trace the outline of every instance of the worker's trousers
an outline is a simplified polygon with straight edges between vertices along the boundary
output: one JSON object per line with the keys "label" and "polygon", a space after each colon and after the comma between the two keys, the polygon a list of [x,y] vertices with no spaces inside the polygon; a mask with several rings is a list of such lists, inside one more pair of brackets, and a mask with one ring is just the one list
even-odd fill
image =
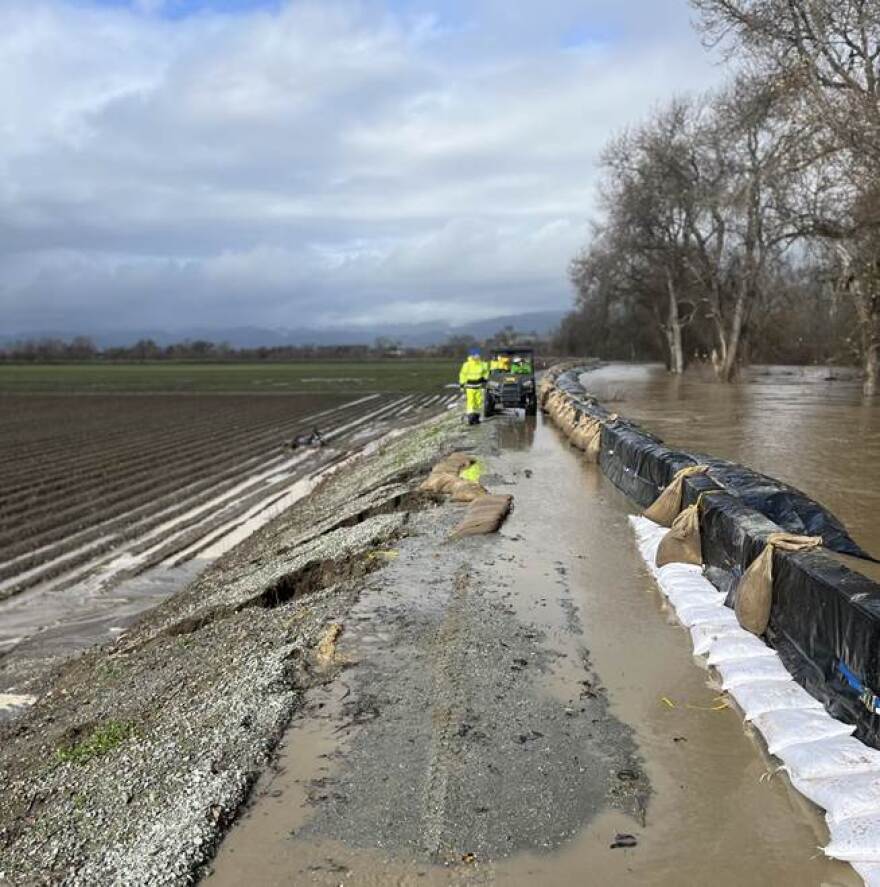
{"label": "worker's trousers", "polygon": [[476,387],[466,386],[466,412],[469,414],[479,414],[482,412],[484,400],[484,392],[482,387]]}

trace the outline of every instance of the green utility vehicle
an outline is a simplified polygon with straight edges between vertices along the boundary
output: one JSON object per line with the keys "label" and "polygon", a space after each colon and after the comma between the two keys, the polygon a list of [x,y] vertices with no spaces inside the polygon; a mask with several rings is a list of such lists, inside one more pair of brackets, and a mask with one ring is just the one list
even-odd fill
{"label": "green utility vehicle", "polygon": [[535,379],[535,357],[533,348],[521,347],[496,347],[489,349],[489,360],[490,372],[484,398],[484,414],[487,418],[497,412],[508,410],[524,410],[527,416],[535,416],[537,412],[537,395]]}

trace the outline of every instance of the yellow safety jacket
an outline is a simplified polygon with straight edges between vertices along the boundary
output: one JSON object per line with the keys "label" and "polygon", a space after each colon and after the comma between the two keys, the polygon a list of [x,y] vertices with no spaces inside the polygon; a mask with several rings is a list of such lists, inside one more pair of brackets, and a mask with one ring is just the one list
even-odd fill
{"label": "yellow safety jacket", "polygon": [[459,384],[467,387],[482,388],[488,378],[489,370],[487,363],[479,359],[469,357],[462,365],[459,375]]}

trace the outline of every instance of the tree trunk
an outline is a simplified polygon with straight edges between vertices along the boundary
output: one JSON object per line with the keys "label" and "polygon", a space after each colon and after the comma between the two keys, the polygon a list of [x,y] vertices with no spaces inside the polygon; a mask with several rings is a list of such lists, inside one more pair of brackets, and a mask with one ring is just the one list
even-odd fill
{"label": "tree trunk", "polygon": [[850,283],[850,291],[853,297],[859,324],[864,375],[863,392],[865,396],[873,396],[877,393],[878,375],[880,371],[880,292],[876,277],[866,275],[867,279],[855,277]]}
{"label": "tree trunk", "polygon": [[731,382],[736,374],[741,343],[746,301],[745,293],[740,290],[735,304],[727,346],[723,361],[721,363],[719,378],[724,382]]}
{"label": "tree trunk", "polygon": [[878,372],[880,369],[880,348],[878,348],[878,343],[875,338],[866,348],[864,360],[864,371],[863,394],[866,396],[875,396],[877,392]]}
{"label": "tree trunk", "polygon": [[682,330],[676,292],[672,281],[668,278],[667,285],[669,297],[669,306],[666,330],[669,353],[669,368],[671,373],[678,375],[684,373],[684,359],[682,343]]}

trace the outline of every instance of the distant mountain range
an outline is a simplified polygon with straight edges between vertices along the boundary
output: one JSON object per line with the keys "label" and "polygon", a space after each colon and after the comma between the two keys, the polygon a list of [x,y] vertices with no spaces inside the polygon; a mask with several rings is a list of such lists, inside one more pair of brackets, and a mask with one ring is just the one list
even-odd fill
{"label": "distant mountain range", "polygon": [[394,340],[405,346],[422,347],[440,344],[451,336],[469,335],[479,340],[486,340],[509,325],[519,332],[546,336],[557,328],[566,312],[555,310],[500,316],[464,324],[441,322],[427,322],[416,324],[389,324],[366,327],[335,328],[268,329],[257,327],[194,327],[175,330],[155,329],[124,329],[109,331],[69,330],[36,330],[0,335],[0,345],[9,345],[17,341],[46,338],[69,340],[80,335],[89,337],[98,347],[129,346],[140,340],[151,339],[161,346],[189,340],[208,340],[216,343],[225,342],[236,348],[315,345],[319,346],[371,344],[381,337]]}

